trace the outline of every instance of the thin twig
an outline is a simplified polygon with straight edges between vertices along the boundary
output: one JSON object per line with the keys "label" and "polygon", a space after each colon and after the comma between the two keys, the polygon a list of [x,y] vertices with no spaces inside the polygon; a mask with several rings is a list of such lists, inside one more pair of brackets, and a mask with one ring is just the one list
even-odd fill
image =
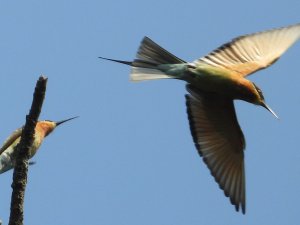
{"label": "thin twig", "polygon": [[23,130],[21,138],[20,143],[17,147],[16,165],[14,169],[13,178],[12,188],[13,190],[11,200],[11,209],[10,214],[9,225],[23,225],[24,213],[23,215],[24,209],[23,207],[25,190],[27,182],[28,165],[29,153],[30,146],[32,146],[34,138],[34,132],[37,121],[40,114],[45,95],[47,82],[47,78],[42,76],[41,76],[37,82],[30,111],[26,118],[26,123]]}

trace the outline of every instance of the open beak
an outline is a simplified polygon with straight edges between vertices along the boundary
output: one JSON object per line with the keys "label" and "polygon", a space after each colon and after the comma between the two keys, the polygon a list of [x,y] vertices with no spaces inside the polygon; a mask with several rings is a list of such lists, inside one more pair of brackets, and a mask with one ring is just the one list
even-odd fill
{"label": "open beak", "polygon": [[276,114],[266,103],[262,103],[262,106],[272,113],[278,120],[279,118]]}
{"label": "open beak", "polygon": [[74,117],[64,120],[56,122],[56,126],[62,125],[61,124],[74,119],[79,117],[80,116],[75,116],[77,117]]}

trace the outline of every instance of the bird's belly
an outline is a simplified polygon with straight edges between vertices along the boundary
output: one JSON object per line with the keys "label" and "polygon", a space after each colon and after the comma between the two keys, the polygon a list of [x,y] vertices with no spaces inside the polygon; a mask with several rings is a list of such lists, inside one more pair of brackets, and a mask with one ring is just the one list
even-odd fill
{"label": "bird's belly", "polygon": [[14,164],[13,157],[13,148],[12,148],[8,149],[9,150],[3,152],[0,156],[0,174],[5,172],[13,168]]}
{"label": "bird's belly", "polygon": [[29,158],[32,158],[36,153],[40,146],[42,142],[40,138],[35,137],[35,138],[32,145],[29,150]]}
{"label": "bird's belly", "polygon": [[240,90],[241,88],[239,84],[238,86],[237,79],[234,77],[229,75],[211,74],[193,74],[191,73],[185,77],[185,80],[189,83],[193,85],[203,91],[217,93],[223,96],[226,96],[234,99],[239,97]]}

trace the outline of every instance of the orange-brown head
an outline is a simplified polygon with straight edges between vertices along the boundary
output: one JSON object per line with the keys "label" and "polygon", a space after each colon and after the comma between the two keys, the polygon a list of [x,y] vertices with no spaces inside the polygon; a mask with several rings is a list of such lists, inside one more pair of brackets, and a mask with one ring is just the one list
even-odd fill
{"label": "orange-brown head", "polygon": [[[249,82],[245,83],[244,82],[243,91],[239,92],[241,93],[241,99],[242,99],[251,103],[262,106],[272,113],[278,120],[278,117],[274,111],[267,105],[264,98],[263,93],[259,87],[252,82],[247,80]],[[246,80],[245,78],[244,80]]]}
{"label": "orange-brown head", "polygon": [[48,120],[40,121],[37,122],[35,130],[36,134],[41,138],[43,138],[50,134],[55,128],[63,123],[64,123],[73,119],[77,118],[78,116],[77,117],[73,117],[68,119],[56,122]]}

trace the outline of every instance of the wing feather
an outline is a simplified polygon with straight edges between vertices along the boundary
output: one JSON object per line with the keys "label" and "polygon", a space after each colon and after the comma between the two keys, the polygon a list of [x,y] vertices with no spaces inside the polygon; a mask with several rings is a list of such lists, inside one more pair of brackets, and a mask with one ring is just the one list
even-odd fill
{"label": "wing feather", "polygon": [[12,133],[4,142],[1,148],[0,149],[0,155],[13,143],[16,139],[20,137],[22,133],[23,127],[21,128],[19,128]]}
{"label": "wing feather", "polygon": [[211,93],[202,92],[191,85],[187,85],[187,89],[190,94],[186,96],[186,102],[188,115],[191,131],[195,145],[199,153],[202,157],[216,181],[235,207],[237,211],[241,208],[243,213],[245,213],[245,195],[244,162],[243,164],[244,156],[243,152],[245,145],[245,141],[237,120],[234,108],[233,101]]}
{"label": "wing feather", "polygon": [[193,62],[195,65],[204,63],[227,70],[235,71],[243,76],[249,75],[257,71],[265,68],[271,65],[290,47],[300,38],[300,23],[295,25],[289,26],[242,36],[233,39],[232,41],[221,46],[207,55]]}

